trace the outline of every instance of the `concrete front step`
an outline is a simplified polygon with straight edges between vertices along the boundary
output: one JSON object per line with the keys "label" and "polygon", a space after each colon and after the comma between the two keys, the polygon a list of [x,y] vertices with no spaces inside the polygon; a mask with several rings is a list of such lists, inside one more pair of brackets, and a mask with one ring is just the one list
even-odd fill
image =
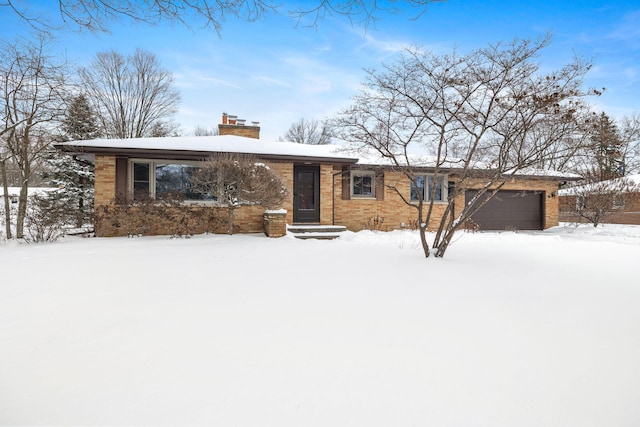
{"label": "concrete front step", "polygon": [[347,230],[346,226],[326,225],[310,225],[306,224],[302,225],[291,225],[287,226],[287,231],[293,234],[295,238],[304,239],[312,239],[329,240],[338,238],[341,233]]}

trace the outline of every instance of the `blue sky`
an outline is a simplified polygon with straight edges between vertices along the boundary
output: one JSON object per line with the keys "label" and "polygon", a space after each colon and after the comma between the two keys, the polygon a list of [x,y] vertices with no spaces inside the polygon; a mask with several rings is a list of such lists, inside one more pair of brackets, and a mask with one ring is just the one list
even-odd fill
{"label": "blue sky", "polygon": [[[421,46],[439,53],[448,53],[455,47],[462,52],[513,38],[535,38],[552,31],[554,40],[538,59],[544,68],[556,68],[568,62],[576,55],[591,59],[595,65],[587,77],[586,85],[606,89],[604,95],[591,100],[595,110],[617,117],[640,111],[640,1],[557,0],[553,2],[518,2],[511,0],[450,0],[428,6],[428,11],[414,21],[415,11],[382,16],[376,25],[365,29],[342,18],[327,18],[315,28],[296,27],[295,21],[285,15],[270,15],[256,22],[227,19],[219,36],[214,30],[186,28],[168,24],[148,26],[122,21],[114,23],[109,34],[67,31],[56,33],[56,54],[65,55],[69,61],[80,66],[86,66],[97,52],[111,50],[127,54],[139,47],[155,53],[164,67],[172,71],[183,101],[176,119],[185,135],[192,134],[196,126],[216,127],[223,111],[251,121],[260,121],[262,138],[277,139],[299,118],[324,119],[349,103],[365,76],[363,68],[377,68],[384,62],[393,62],[405,46]],[[28,27],[0,7],[0,37],[9,39],[29,32]],[[41,7],[43,13],[56,14],[53,2],[29,2],[33,8]]]}

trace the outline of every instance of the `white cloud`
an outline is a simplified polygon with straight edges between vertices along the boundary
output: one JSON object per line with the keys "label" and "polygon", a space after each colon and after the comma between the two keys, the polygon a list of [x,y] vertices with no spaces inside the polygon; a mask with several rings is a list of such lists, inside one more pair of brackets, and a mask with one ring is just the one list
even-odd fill
{"label": "white cloud", "polygon": [[372,36],[371,33],[365,32],[361,35],[365,42],[363,46],[372,47],[381,52],[388,53],[399,53],[405,51],[405,49],[412,44],[404,41],[388,41],[380,40]]}

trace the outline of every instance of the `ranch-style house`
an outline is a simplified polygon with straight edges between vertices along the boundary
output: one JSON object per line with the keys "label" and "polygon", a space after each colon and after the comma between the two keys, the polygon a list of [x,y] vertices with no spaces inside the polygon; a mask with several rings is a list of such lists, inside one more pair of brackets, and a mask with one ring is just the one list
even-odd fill
{"label": "ranch-style house", "polygon": [[[143,190],[151,200],[161,198],[162,194],[170,190],[182,191],[185,197],[182,208],[194,214],[217,204],[216,200],[203,200],[201,196],[184,190],[189,184],[183,180],[199,163],[219,153],[241,153],[253,155],[278,174],[289,193],[281,207],[265,220],[265,208],[253,205],[244,205],[235,210],[235,232],[246,233],[266,232],[270,237],[284,234],[285,224],[341,225],[354,232],[369,227],[373,221],[388,230],[406,228],[415,223],[417,211],[402,200],[390,185],[403,192],[407,200],[413,200],[420,191],[426,200],[434,199],[436,214],[430,226],[440,219],[452,191],[451,180],[456,174],[455,169],[440,169],[436,184],[436,191],[431,194],[433,167],[418,168],[420,188],[414,188],[402,172],[378,162],[362,159],[333,145],[311,145],[261,140],[259,122],[249,124],[223,113],[222,123],[218,125],[219,136],[121,139],[101,139],[61,143],[56,146],[59,150],[95,164],[95,210],[116,214],[126,212],[110,208]],[[557,226],[559,218],[558,192],[561,182],[576,178],[540,173],[510,176],[497,195],[484,205],[473,217],[474,227],[486,230],[522,229],[539,230]],[[95,236],[122,236],[129,232],[117,218],[96,217]],[[461,206],[483,185],[482,178],[465,183],[464,191],[457,191],[455,206]],[[171,218],[164,221],[158,220],[145,232],[149,234],[170,234]],[[192,223],[190,230],[194,233],[209,231],[206,220]],[[143,215],[142,210],[127,210],[126,215]],[[269,220],[281,225],[270,228]]]}

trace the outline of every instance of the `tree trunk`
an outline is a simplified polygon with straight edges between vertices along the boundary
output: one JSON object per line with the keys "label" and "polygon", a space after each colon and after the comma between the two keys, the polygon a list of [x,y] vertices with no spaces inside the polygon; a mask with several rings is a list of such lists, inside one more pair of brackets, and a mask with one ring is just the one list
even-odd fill
{"label": "tree trunk", "polygon": [[[440,258],[444,256],[452,240],[454,235],[463,222],[463,217],[459,217],[457,221],[453,220],[453,216],[451,216],[451,219],[444,228],[444,232],[443,236],[438,244],[436,251],[435,256]],[[450,214],[453,215],[453,210]]]}
{"label": "tree trunk", "polygon": [[228,210],[228,234],[231,235],[233,234],[233,227],[234,209],[236,208],[232,207],[229,207]]}
{"label": "tree trunk", "polygon": [[417,209],[418,210],[419,232],[424,254],[427,259],[430,255],[430,248],[426,236],[426,232],[428,224],[423,220],[423,209],[424,205],[421,197],[419,197]]}
{"label": "tree trunk", "polygon": [[78,210],[76,214],[76,226],[77,228],[81,228],[84,224],[84,199],[80,198],[78,202]]}
{"label": "tree trunk", "polygon": [[28,193],[29,181],[31,173],[31,164],[29,148],[30,146],[30,127],[32,124],[31,118],[27,122],[27,126],[23,134],[20,139],[20,146],[18,160],[20,176],[21,180],[20,184],[21,186],[18,205],[18,211],[16,221],[16,238],[21,240],[24,236],[24,224],[26,216],[28,200]]}
{"label": "tree trunk", "polygon": [[9,202],[8,186],[6,170],[6,161],[2,160],[0,163],[0,171],[3,188],[3,194],[5,214],[5,230],[7,239],[12,239],[11,223],[10,200]]}
{"label": "tree trunk", "polygon": [[438,248],[441,243],[441,236],[448,228],[452,226],[454,219],[453,215],[454,215],[454,203],[449,203],[445,209],[433,242],[433,247]]}
{"label": "tree trunk", "polygon": [[452,239],[457,227],[449,227],[446,231],[436,250],[435,257],[439,258],[444,257],[446,251]]}
{"label": "tree trunk", "polygon": [[21,240],[24,236],[24,226],[26,215],[28,199],[28,180],[23,180],[20,191],[18,206],[18,210],[16,222],[16,238]]}
{"label": "tree trunk", "polygon": [[426,238],[426,231],[427,225],[423,223],[421,223],[419,227],[419,229],[420,237],[425,257],[428,258],[430,255],[430,250],[429,245]]}

